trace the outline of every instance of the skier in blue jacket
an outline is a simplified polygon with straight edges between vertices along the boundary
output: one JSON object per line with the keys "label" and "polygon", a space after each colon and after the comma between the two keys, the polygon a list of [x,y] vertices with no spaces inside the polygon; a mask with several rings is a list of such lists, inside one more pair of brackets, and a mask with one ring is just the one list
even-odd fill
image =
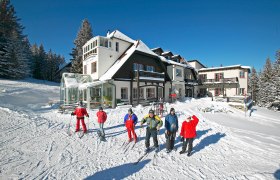
{"label": "skier in blue jacket", "polygon": [[165,129],[166,144],[166,148],[168,153],[174,148],[174,144],[176,135],[176,133],[178,130],[178,118],[176,114],[175,113],[175,109],[171,107],[170,112],[165,118],[165,125],[166,131]]}

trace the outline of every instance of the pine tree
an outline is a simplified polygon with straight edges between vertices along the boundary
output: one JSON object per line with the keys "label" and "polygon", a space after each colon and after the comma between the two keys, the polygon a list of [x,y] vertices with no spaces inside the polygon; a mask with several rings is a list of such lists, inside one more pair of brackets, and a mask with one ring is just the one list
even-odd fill
{"label": "pine tree", "polygon": [[83,50],[82,48],[85,43],[93,37],[92,29],[90,24],[86,18],[84,21],[83,19],[82,25],[74,42],[75,46],[72,50],[72,53],[70,54],[73,58],[71,59],[72,63],[71,72],[76,73],[81,73],[82,75],[83,71],[82,62]]}
{"label": "pine tree", "polygon": [[271,93],[274,98],[274,103],[278,103],[279,108],[280,106],[280,51],[279,49],[276,53],[276,59],[273,65],[273,74],[272,81],[273,81],[271,89]]}
{"label": "pine tree", "polygon": [[0,0],[0,58],[0,77],[18,79],[23,78],[29,75],[30,68],[29,63],[28,55],[26,49],[25,50],[26,44],[25,37],[22,32],[24,27],[19,23],[19,19],[17,17],[13,6],[11,5],[9,0]]}
{"label": "pine tree", "polygon": [[272,92],[272,88],[271,90],[273,83],[273,74],[271,62],[269,58],[267,58],[266,63],[263,70],[260,75],[260,80],[258,86],[259,86],[258,97],[258,105],[261,106],[265,107],[269,107],[269,106],[274,100],[274,98]]}
{"label": "pine tree", "polygon": [[251,90],[252,100],[256,102],[257,102],[258,98],[258,87],[259,89],[258,84],[259,78],[255,68],[253,66],[252,70],[252,74],[251,72],[249,80],[250,81],[249,86],[250,92]]}

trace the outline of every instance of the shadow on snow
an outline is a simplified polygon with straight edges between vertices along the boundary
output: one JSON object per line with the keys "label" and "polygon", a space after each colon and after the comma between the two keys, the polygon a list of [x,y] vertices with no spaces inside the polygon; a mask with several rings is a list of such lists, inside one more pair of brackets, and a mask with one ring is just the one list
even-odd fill
{"label": "shadow on snow", "polygon": [[208,136],[203,139],[195,146],[194,147],[193,149],[195,153],[199,152],[200,151],[208,146],[212,144],[216,144],[220,139],[226,136],[224,133],[215,133],[217,134],[213,134]]}
{"label": "shadow on snow", "polygon": [[278,180],[280,180],[280,170],[279,168],[276,172],[275,170],[274,177]]}
{"label": "shadow on snow", "polygon": [[94,179],[103,180],[109,180],[113,179],[117,180],[124,179],[133,174],[138,172],[147,164],[151,161],[150,159],[146,159],[146,160],[140,162],[136,165],[132,164],[134,163],[129,163],[121,165],[107,169],[97,172],[91,176],[87,177],[86,180],[96,180]]}

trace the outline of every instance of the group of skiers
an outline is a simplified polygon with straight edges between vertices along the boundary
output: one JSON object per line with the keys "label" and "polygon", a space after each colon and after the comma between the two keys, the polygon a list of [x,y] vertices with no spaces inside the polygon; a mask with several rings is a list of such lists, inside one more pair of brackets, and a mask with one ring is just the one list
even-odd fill
{"label": "group of skiers", "polygon": [[[153,137],[154,146],[157,150],[159,147],[157,138],[159,134],[159,131],[163,124],[163,122],[159,116],[155,115],[155,111],[151,109],[147,115],[141,120],[141,129],[145,123],[147,124],[145,141],[146,151],[150,150],[150,137]],[[199,119],[194,115],[187,117],[182,124],[180,135],[181,137],[181,141],[183,142],[182,151],[180,151],[180,154],[187,152],[187,156],[190,156],[192,151],[193,145],[193,141],[196,136],[196,127],[199,121]],[[169,114],[165,118],[165,127],[166,147],[166,151],[169,153],[174,147],[175,140],[179,127],[178,122],[178,118],[175,112],[175,108],[171,108]],[[135,127],[138,122],[138,118],[136,114],[135,115],[131,108],[129,108],[127,113],[124,117],[124,123],[126,127],[128,134],[128,140],[130,143],[133,139],[136,144],[137,140],[137,136],[135,132]],[[80,127],[80,120],[85,134],[87,130],[84,120],[84,116],[90,117],[89,116],[86,110],[83,106],[82,102],[80,102],[79,105],[71,115],[77,115],[76,127],[75,132],[78,132]],[[102,107],[99,107],[99,110],[96,115],[98,119],[99,127],[98,134],[104,141],[105,137],[104,128],[104,124],[107,119],[107,114],[104,112]]]}

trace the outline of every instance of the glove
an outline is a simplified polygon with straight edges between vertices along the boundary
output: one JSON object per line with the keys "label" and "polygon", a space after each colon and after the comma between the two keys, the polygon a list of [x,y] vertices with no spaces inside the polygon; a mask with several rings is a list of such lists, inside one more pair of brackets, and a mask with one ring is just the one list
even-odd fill
{"label": "glove", "polygon": [[181,137],[181,140],[179,141],[183,142],[184,141],[184,137]]}
{"label": "glove", "polygon": [[89,115],[86,116],[89,118]]}
{"label": "glove", "polygon": [[159,125],[157,128],[157,131],[161,130],[160,129]]}
{"label": "glove", "polygon": [[74,116],[74,113],[72,111],[71,116]]}

